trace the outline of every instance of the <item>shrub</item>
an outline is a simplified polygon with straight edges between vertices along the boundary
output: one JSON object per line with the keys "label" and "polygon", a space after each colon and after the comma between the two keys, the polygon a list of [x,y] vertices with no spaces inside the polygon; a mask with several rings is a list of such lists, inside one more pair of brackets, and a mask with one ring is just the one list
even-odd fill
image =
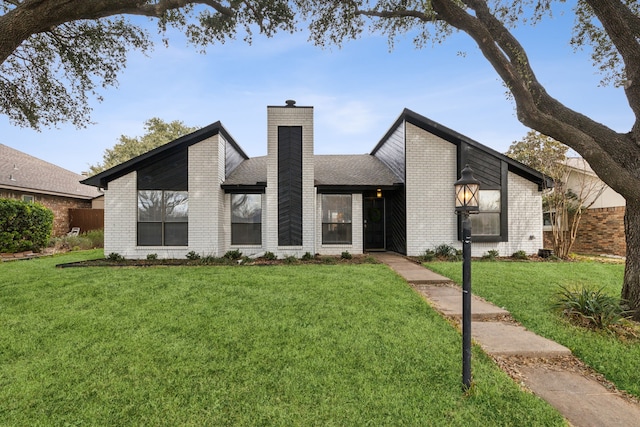
{"label": "shrub", "polygon": [[226,252],[223,257],[232,260],[237,260],[241,258],[242,256],[242,252],[237,249],[235,250],[231,250]]}
{"label": "shrub", "polygon": [[153,253],[151,254],[147,254],[146,259],[149,260],[156,260],[158,259],[158,255],[157,253]]}
{"label": "shrub", "polygon": [[91,230],[86,232],[80,235],[91,241],[91,248],[104,248],[104,232],[101,228],[96,230]]}
{"label": "shrub", "polygon": [[13,253],[31,250],[38,251],[48,245],[51,234],[53,223],[53,214],[51,210],[37,203],[25,202],[19,200],[7,199],[0,199],[0,252],[8,252]]}
{"label": "shrub", "polygon": [[304,261],[309,261],[314,259],[314,256],[309,252],[307,252],[300,258]]}
{"label": "shrub", "polygon": [[515,252],[511,255],[512,258],[520,260],[527,260],[528,258],[528,256],[524,250],[520,250]]}
{"label": "shrub", "polygon": [[560,290],[557,295],[557,300],[554,307],[570,320],[578,325],[592,327],[598,329],[603,329],[618,323],[629,314],[622,306],[622,300],[604,293],[602,288],[596,289],[585,286],[572,289],[564,286],[560,286]]}
{"label": "shrub", "polygon": [[351,254],[347,251],[345,251],[341,253],[341,258],[344,259],[349,260],[353,258]]}
{"label": "shrub", "polygon": [[275,260],[277,259],[277,255],[270,251],[266,251],[263,256],[262,258],[263,258],[266,260]]}
{"label": "shrub", "polygon": [[436,255],[434,250],[428,249],[426,250],[425,250],[423,254],[418,257],[421,260],[419,261],[430,262],[436,259]]}
{"label": "shrub", "polygon": [[487,253],[482,256],[482,259],[491,261],[495,261],[498,256],[499,258],[499,251],[497,250],[488,250]]}
{"label": "shrub", "polygon": [[197,253],[195,251],[191,251],[187,253],[186,258],[190,260],[197,260],[201,258],[201,256]]}
{"label": "shrub", "polygon": [[124,257],[118,253],[112,252],[107,257],[108,260],[113,261],[123,261],[124,259]]}
{"label": "shrub", "polygon": [[291,255],[284,258],[284,262],[287,264],[295,264],[299,261],[298,260],[294,255]]}
{"label": "shrub", "polygon": [[460,261],[462,258],[462,251],[457,249],[452,246],[448,244],[440,244],[435,248],[434,252],[436,257],[443,260],[452,261]]}

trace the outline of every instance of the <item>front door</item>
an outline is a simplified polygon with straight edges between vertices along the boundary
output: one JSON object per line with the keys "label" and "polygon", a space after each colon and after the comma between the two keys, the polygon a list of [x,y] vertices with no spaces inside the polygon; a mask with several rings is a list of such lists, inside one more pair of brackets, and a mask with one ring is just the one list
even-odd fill
{"label": "front door", "polygon": [[364,251],[381,250],[386,250],[385,239],[385,198],[365,198],[364,205]]}

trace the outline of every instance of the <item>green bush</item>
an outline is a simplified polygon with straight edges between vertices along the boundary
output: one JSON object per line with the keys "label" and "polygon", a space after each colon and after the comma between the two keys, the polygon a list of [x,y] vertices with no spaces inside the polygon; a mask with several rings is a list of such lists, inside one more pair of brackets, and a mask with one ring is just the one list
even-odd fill
{"label": "green bush", "polygon": [[347,251],[345,251],[341,253],[341,257],[342,259],[346,259],[348,260],[352,259],[352,254],[351,254]]}
{"label": "green bush", "polygon": [[157,260],[158,258],[158,254],[156,253],[150,253],[152,254],[147,254],[146,259],[149,260]]}
{"label": "green bush", "polygon": [[421,261],[426,262],[430,262],[435,260],[436,259],[436,255],[434,250],[428,249],[426,250],[425,250],[423,254],[418,257]]}
{"label": "green bush", "polygon": [[123,261],[124,259],[124,257],[118,253],[112,252],[107,257],[108,260],[113,261]]}
{"label": "green bush", "polygon": [[524,250],[520,250],[515,252],[514,252],[511,257],[515,259],[522,260],[527,260],[528,258],[528,256]]}
{"label": "green bush", "polygon": [[277,259],[277,255],[270,251],[266,251],[263,256],[262,258],[263,258],[266,260],[275,260]]}
{"label": "green bush", "polygon": [[91,248],[104,248],[104,232],[101,228],[97,230],[91,230],[81,234],[81,235],[91,241]]}
{"label": "green bush", "polygon": [[304,261],[309,261],[314,259],[314,256],[309,252],[307,252],[300,258]]}
{"label": "green bush", "polygon": [[235,250],[231,250],[226,252],[223,257],[232,260],[237,260],[242,258],[242,252],[237,249]]}
{"label": "green bush", "polygon": [[293,255],[291,255],[284,258],[284,262],[287,264],[296,264],[298,263],[298,259]]}
{"label": "green bush", "polygon": [[190,260],[197,260],[201,258],[201,256],[197,253],[195,251],[191,251],[187,253],[186,258]]}
{"label": "green bush", "polygon": [[19,200],[9,199],[0,199],[0,252],[7,252],[12,253],[32,250],[33,251],[38,251],[48,245],[52,230],[53,222],[53,214],[51,210],[37,203],[25,202]]}
{"label": "green bush", "polygon": [[440,244],[435,248],[434,252],[435,256],[439,259],[450,261],[460,261],[462,258],[462,251],[457,249],[451,245],[447,244]]}
{"label": "green bush", "polygon": [[497,250],[490,250],[482,256],[482,259],[490,261],[495,261],[499,256],[499,251]]}
{"label": "green bush", "polygon": [[557,300],[554,307],[573,322],[582,326],[586,326],[598,329],[605,329],[610,326],[618,323],[629,314],[622,306],[622,300],[604,293],[603,288],[597,289],[591,288],[587,286],[572,289],[564,286],[560,286],[560,290],[557,295]]}

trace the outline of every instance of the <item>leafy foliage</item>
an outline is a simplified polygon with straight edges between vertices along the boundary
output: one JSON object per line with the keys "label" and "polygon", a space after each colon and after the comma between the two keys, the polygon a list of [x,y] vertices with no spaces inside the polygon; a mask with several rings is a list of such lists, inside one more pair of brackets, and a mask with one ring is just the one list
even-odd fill
{"label": "leafy foliage", "polygon": [[438,259],[450,261],[460,261],[462,258],[462,251],[457,249],[451,245],[442,243],[444,244],[437,245],[433,252]]}
{"label": "leafy foliage", "polygon": [[51,210],[37,203],[25,202],[19,200],[9,199],[0,199],[0,252],[4,252],[13,253],[32,250],[37,251],[47,246],[50,238],[53,224],[53,214]]}
{"label": "leafy foliage", "polygon": [[130,137],[123,135],[120,136],[119,141],[112,149],[106,149],[103,158],[103,162],[89,167],[91,175],[94,175],[124,162],[132,158],[142,154],[196,130],[198,128],[186,126],[183,122],[177,120],[168,123],[159,118],[151,118],[145,122],[145,134],[141,137]]}
{"label": "leafy foliage", "polygon": [[628,314],[622,306],[620,299],[609,295],[603,292],[604,288],[597,289],[587,286],[583,286],[577,289],[561,286],[557,296],[557,303],[553,306],[572,321],[580,325],[592,327],[598,329],[604,329],[618,323]]}

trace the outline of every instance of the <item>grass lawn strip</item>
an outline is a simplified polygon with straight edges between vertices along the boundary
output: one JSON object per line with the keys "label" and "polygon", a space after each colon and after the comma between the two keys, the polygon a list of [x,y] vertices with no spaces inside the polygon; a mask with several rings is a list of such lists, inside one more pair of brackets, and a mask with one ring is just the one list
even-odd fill
{"label": "grass lawn strip", "polygon": [[[640,372],[638,365],[640,358],[640,341],[621,339],[612,333],[587,329],[575,326],[562,318],[552,309],[555,294],[559,291],[559,286],[591,285],[597,288],[603,287],[606,293],[619,297],[624,273],[624,265],[593,262],[560,262],[556,263],[524,262],[474,262],[472,266],[472,292],[509,311],[515,320],[534,332],[568,347],[578,358],[596,371],[602,374],[618,388],[640,399]],[[434,262],[425,264],[429,268],[461,284],[461,263]]]}
{"label": "grass lawn strip", "polygon": [[3,264],[0,294],[0,425],[450,425],[535,426],[566,425],[558,413],[537,397],[523,391],[476,347],[473,366],[475,386],[469,397],[461,394],[460,335],[400,279],[383,265],[232,267],[183,267],[55,269],[55,264],[99,257],[98,251]]}

